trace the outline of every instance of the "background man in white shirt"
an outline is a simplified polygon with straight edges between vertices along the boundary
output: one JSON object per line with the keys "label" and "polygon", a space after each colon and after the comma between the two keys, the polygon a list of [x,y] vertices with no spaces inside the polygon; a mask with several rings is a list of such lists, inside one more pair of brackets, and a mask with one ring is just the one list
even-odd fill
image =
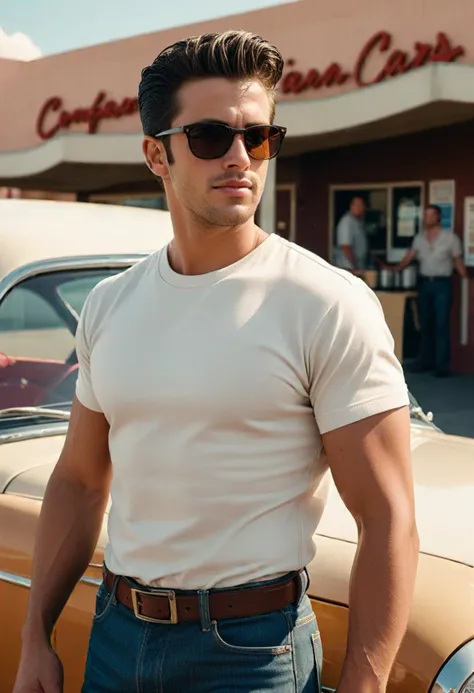
{"label": "background man in white shirt", "polygon": [[414,239],[412,246],[403,259],[395,268],[396,271],[401,271],[416,259],[420,266],[420,282],[419,301],[421,332],[419,360],[412,370],[419,371],[434,371],[436,376],[441,377],[449,375],[450,363],[451,328],[450,322],[453,296],[452,276],[455,267],[462,278],[467,278],[468,274],[462,258],[462,248],[460,238],[451,230],[443,230],[441,226],[441,209],[436,205],[431,205],[426,208],[424,215],[424,228]]}
{"label": "background man in white shirt", "polygon": [[174,241],[126,272],[99,283],[86,301],[76,339],[80,371],[67,440],[47,489],[37,539],[30,601],[15,693],[60,692],[61,665],[48,643],[52,627],[92,555],[110,490],[112,500],[103,584],[99,590],[83,689],[84,693],[150,692],[307,693],[320,689],[321,654],[316,624],[306,592],[305,566],[314,558],[313,536],[324,504],[314,497],[329,469],[361,532],[352,584],[349,638],[339,693],[382,693],[406,626],[416,570],[418,543],[414,517],[407,389],[379,303],[364,283],[303,249],[255,226],[254,217],[266,179],[268,159],[278,153],[285,131],[273,125],[275,89],[284,68],[281,53],[262,38],[242,31],[187,39],[164,50],[142,74],[139,98],[147,166],[163,181],[174,226]]}
{"label": "background man in white shirt", "polygon": [[335,251],[335,264],[340,267],[351,271],[356,274],[368,268],[369,254],[369,247],[367,233],[364,223],[365,203],[362,198],[356,196],[351,201],[349,209],[342,217],[337,225],[336,234],[336,241],[337,247]]}

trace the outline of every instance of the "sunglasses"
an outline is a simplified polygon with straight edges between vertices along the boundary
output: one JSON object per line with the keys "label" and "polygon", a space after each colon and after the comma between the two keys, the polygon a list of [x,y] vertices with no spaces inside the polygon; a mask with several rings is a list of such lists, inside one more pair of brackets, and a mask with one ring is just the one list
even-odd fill
{"label": "sunglasses", "polygon": [[258,160],[266,160],[274,158],[279,152],[287,131],[284,127],[272,125],[254,125],[241,129],[232,127],[225,124],[209,122],[202,122],[166,130],[154,136],[157,140],[173,134],[186,133],[190,150],[194,156],[200,159],[215,159],[223,157],[230,149],[236,135],[242,135],[245,147],[249,156]]}

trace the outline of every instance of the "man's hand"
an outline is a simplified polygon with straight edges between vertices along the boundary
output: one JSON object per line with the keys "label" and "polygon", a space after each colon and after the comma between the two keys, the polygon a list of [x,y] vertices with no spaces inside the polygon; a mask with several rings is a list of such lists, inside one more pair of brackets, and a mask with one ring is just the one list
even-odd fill
{"label": "man's hand", "polygon": [[62,693],[63,689],[63,667],[58,657],[52,648],[45,642],[38,642],[34,643],[24,643],[16,680],[12,693]]}

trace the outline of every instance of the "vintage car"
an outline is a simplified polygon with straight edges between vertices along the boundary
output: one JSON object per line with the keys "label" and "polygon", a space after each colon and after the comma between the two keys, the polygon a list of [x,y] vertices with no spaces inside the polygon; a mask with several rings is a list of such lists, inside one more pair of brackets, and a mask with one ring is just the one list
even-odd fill
{"label": "vintage car", "polygon": [[[73,340],[79,312],[89,290],[100,279],[131,265],[145,254],[166,243],[171,234],[168,214],[163,212],[70,203],[0,201],[0,461],[0,693],[11,693],[20,652],[21,630],[27,602],[36,525],[45,488],[65,439],[77,368]],[[408,629],[391,675],[388,693],[474,693],[474,440],[444,435],[413,399],[411,406],[413,459],[421,550],[415,596]],[[319,624],[324,653],[322,680],[325,692],[336,689],[344,655],[348,623],[348,590],[357,537],[356,526],[341,501],[328,474],[323,494],[328,493],[328,503],[315,537],[317,557],[309,567],[311,582],[309,592]],[[101,580],[101,567],[107,536],[107,512],[93,560],[73,593],[57,625],[54,636],[55,647],[65,665],[65,693],[79,693],[97,588]]]}

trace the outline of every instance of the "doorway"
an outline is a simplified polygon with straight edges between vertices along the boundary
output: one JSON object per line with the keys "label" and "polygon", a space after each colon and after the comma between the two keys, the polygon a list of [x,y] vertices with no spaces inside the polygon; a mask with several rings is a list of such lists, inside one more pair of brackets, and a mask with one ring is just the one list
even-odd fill
{"label": "doorway", "polygon": [[297,190],[295,182],[286,184],[279,184],[276,188],[276,207],[275,232],[282,237],[291,242],[295,242],[296,238],[296,194]]}

